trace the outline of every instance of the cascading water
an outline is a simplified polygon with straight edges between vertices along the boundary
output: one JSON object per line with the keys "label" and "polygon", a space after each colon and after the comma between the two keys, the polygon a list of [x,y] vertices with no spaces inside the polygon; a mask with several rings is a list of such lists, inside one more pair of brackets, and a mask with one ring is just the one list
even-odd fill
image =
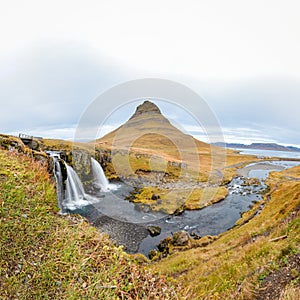
{"label": "cascading water", "polygon": [[58,203],[60,210],[61,212],[62,210],[62,204],[61,206],[64,197],[63,196],[63,180],[61,168],[59,160],[55,157],[53,155],[54,169],[54,174],[56,181],[56,188]]}
{"label": "cascading water", "polygon": [[[60,157],[60,153],[56,151],[46,151],[53,160],[54,166],[54,175],[56,182],[56,188],[58,203],[60,209],[60,213],[63,213],[65,209],[74,209],[79,206],[89,205],[88,199],[92,198],[85,194],[84,188],[82,183],[80,179],[74,169],[70,166]],[[63,163],[66,170],[67,179],[66,177],[65,188],[64,185],[64,178],[61,165]]]}
{"label": "cascading water", "polygon": [[72,167],[65,163],[66,168],[67,172],[67,179],[66,184],[65,199],[68,200],[72,200],[83,199],[85,194],[83,186],[77,174]]}
{"label": "cascading water", "polygon": [[[56,188],[59,208],[61,213],[65,212],[67,210],[73,210],[80,207],[99,202],[99,198],[86,194],[82,183],[79,177],[73,168],[64,161],[60,156],[59,152],[52,151],[48,151],[48,153],[53,160],[54,164],[54,174],[56,181]],[[101,189],[101,192],[107,192],[112,190],[116,190],[119,186],[109,183],[100,164],[93,158],[91,158],[91,169],[95,180],[94,184]],[[61,169],[65,166],[65,171]]]}
{"label": "cascading water", "polygon": [[74,209],[78,206],[81,206],[89,204],[87,200],[88,196],[85,193],[83,185],[80,179],[77,174],[72,167],[65,163],[67,175],[65,194],[65,197],[62,204],[70,209]]}
{"label": "cascading water", "polygon": [[[241,177],[235,177],[228,186],[229,193],[223,201],[199,210],[186,211],[179,215],[167,215],[163,213],[145,210],[145,206],[124,201],[125,195],[129,194],[132,188],[124,184],[115,185],[109,184],[100,165],[95,159],[91,159],[91,169],[96,182],[102,190],[95,192],[93,196],[85,193],[83,186],[78,176],[71,166],[67,165],[57,154],[51,155],[54,161],[54,169],[57,186],[57,193],[62,213],[77,209],[76,213],[79,213],[86,217],[98,228],[107,233],[114,239],[125,245],[129,252],[140,252],[147,255],[150,250],[155,248],[161,240],[176,231],[185,230],[198,236],[215,235],[225,231],[233,226],[243,212],[247,211],[253,203],[261,200],[265,188],[264,184],[253,185],[250,190],[244,178],[256,177],[265,179],[271,170],[288,168],[298,164],[300,162],[270,161],[263,163],[255,163],[257,168],[253,168],[253,164],[239,170]],[[161,227],[161,234],[155,237],[147,236],[147,229],[139,224],[153,225]],[[113,189],[119,189],[114,193],[103,193]],[[255,216],[261,212],[263,205],[261,205]],[[87,209],[82,207],[89,205]]]}
{"label": "cascading water", "polygon": [[95,180],[95,185],[100,188],[101,188],[101,191],[106,192],[113,188],[112,187],[112,185],[110,185],[108,179],[107,179],[101,166],[94,158],[91,158],[91,166],[92,170]]}
{"label": "cascading water", "polygon": [[53,159],[54,169],[54,175],[56,182],[56,190],[58,202],[58,205],[60,209],[61,214],[63,209],[62,206],[62,202],[64,197],[63,192],[63,179],[60,162],[60,155],[58,152],[54,151],[48,151],[49,156]]}

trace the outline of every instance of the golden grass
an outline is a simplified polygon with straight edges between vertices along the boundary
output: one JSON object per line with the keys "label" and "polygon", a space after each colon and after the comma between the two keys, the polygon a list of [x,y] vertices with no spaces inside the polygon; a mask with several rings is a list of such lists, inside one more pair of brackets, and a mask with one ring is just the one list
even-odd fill
{"label": "golden grass", "polygon": [[291,300],[300,299],[300,289],[299,287],[291,286],[289,287],[288,287],[283,291],[282,292],[280,296],[279,300]]}
{"label": "golden grass", "polygon": [[218,187],[196,188],[180,188],[166,189],[155,187],[145,187],[141,189],[141,190],[131,201],[138,203],[142,203],[146,204],[150,206],[152,210],[157,211],[162,211],[171,214],[182,208],[190,210],[200,209],[207,206],[222,200],[227,196],[228,192],[226,187]]}

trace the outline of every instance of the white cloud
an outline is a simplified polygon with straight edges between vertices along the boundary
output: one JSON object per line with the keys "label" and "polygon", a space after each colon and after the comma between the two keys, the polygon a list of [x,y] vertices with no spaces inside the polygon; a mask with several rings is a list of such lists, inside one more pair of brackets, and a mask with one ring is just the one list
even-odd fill
{"label": "white cloud", "polygon": [[300,48],[300,21],[298,17],[299,3],[292,0],[282,1],[274,0],[258,1],[221,0],[203,1],[129,1],[39,1],[18,1],[17,6],[15,1],[2,2],[0,24],[2,41],[1,52],[7,55],[50,40],[75,40],[91,46],[101,56],[107,56],[114,62],[153,73],[185,75],[204,78],[210,77],[235,78],[263,75],[286,75],[299,77],[300,63],[298,56]]}
{"label": "white cloud", "polygon": [[[2,1],[0,5],[0,33],[1,37],[0,60],[0,98],[2,103],[0,126],[1,131],[14,132],[18,129],[52,137],[71,138],[73,134],[72,128],[89,102],[105,90],[122,81],[148,77],[163,77],[187,84],[204,97],[217,115],[224,129],[226,140],[255,141],[272,141],[300,143],[298,129],[300,125],[298,116],[300,91],[298,87],[300,78],[300,36],[299,1],[289,0],[284,1],[274,0],[259,1],[219,0],[204,1],[188,0],[142,1],[138,0],[118,1],[79,0],[51,1],[28,0],[24,1]],[[183,114],[173,111],[168,115],[175,123],[193,125]],[[205,133],[197,129],[180,125],[195,135],[205,137]]]}

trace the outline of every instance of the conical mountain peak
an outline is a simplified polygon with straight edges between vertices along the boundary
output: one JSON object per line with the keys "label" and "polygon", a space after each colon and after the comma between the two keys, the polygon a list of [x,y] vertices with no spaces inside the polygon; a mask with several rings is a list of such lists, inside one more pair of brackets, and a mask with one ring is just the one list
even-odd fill
{"label": "conical mountain peak", "polygon": [[136,117],[138,117],[142,115],[161,115],[161,111],[160,110],[153,102],[147,100],[145,101],[137,107],[135,112],[130,119],[132,119]]}
{"label": "conical mountain peak", "polygon": [[208,145],[202,142],[196,140],[191,136],[181,131],[170,123],[170,122],[161,112],[157,105],[148,100],[137,106],[137,107],[134,113],[127,122],[98,140],[99,143],[107,146],[108,147],[125,148],[132,147],[136,148],[136,151],[141,151],[143,148],[143,152],[148,151],[152,153],[153,151],[160,154],[170,152],[176,153],[176,147],[192,148],[191,144],[208,148]]}

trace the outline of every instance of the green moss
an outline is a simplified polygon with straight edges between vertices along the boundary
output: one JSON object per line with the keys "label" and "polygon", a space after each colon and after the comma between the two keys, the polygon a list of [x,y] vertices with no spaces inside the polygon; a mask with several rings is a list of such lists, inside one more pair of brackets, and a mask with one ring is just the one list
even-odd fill
{"label": "green moss", "polygon": [[224,199],[228,192],[226,187],[218,187],[196,188],[183,188],[165,189],[157,187],[145,187],[139,190],[133,193],[135,194],[129,199],[133,202],[139,203],[143,203],[150,206],[151,209],[155,211],[162,211],[167,213],[172,214],[181,209],[187,209],[189,210],[200,209],[204,207],[220,201]]}

